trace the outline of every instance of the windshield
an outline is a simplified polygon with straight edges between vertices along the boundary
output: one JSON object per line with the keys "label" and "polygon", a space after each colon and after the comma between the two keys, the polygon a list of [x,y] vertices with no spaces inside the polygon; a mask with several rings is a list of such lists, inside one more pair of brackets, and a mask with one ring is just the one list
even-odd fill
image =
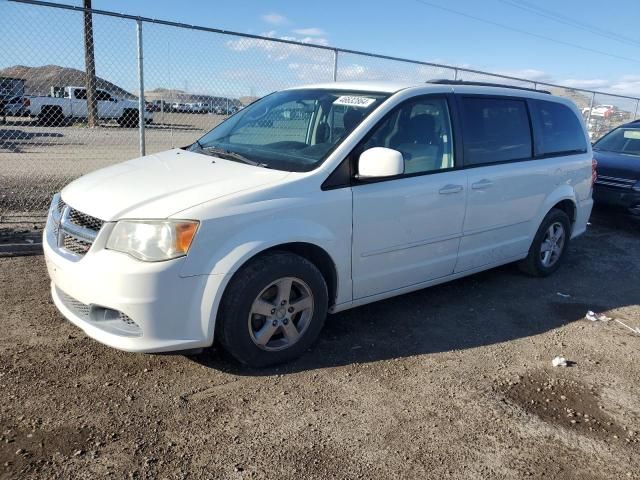
{"label": "windshield", "polygon": [[228,119],[206,134],[190,147],[190,151],[220,156],[224,158],[280,170],[295,171],[309,171],[321,164],[333,149],[368,115],[387,98],[388,94],[321,89],[302,89],[278,92],[262,98]]}
{"label": "windshield", "polygon": [[597,151],[606,151],[637,156],[640,156],[640,128],[619,128],[612,131],[594,144],[593,149]]}

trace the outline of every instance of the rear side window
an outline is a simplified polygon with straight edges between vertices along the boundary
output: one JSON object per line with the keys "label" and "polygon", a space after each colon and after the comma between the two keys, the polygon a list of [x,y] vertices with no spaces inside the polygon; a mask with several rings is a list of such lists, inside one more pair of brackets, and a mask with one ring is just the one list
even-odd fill
{"label": "rear side window", "polygon": [[464,145],[464,160],[466,165],[477,165],[527,159],[532,158],[532,142],[530,125],[526,102],[519,99],[486,98],[478,97],[463,97],[461,101]]}
{"label": "rear side window", "polygon": [[587,145],[584,131],[578,118],[570,108],[562,104],[554,102],[535,100],[532,104],[532,115],[534,122],[537,143],[536,148],[538,155],[546,155],[576,153],[583,153],[587,151]]}
{"label": "rear side window", "polygon": [[76,99],[87,99],[86,89],[77,89],[74,91],[74,95]]}

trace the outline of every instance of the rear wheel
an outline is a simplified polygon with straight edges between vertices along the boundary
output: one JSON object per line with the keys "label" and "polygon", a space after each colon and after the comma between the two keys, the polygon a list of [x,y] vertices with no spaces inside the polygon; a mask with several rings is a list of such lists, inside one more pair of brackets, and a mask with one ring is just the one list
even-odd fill
{"label": "rear wheel", "polygon": [[218,338],[225,349],[240,362],[258,368],[289,361],[299,356],[311,346],[321,331],[327,313],[328,301],[327,286],[321,273],[311,262],[297,255],[286,252],[269,252],[252,261],[235,275],[225,292],[218,320]]}
{"label": "rear wheel", "polygon": [[61,107],[57,106],[43,106],[38,119],[40,124],[44,126],[58,126],[63,123],[65,118]]}
{"label": "rear wheel", "polygon": [[527,257],[519,263],[520,269],[529,275],[542,277],[547,276],[556,271],[560,266],[566,255],[571,235],[571,226],[570,219],[564,211],[557,209],[552,209],[543,220],[534,238]]}
{"label": "rear wheel", "polygon": [[123,112],[121,117],[117,120],[119,125],[126,128],[133,128],[138,126],[138,111],[133,109],[127,109],[123,111]]}

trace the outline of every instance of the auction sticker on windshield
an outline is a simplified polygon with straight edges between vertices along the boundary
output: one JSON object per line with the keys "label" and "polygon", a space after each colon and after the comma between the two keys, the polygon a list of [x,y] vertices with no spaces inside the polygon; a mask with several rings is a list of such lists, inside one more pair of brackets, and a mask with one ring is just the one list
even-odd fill
{"label": "auction sticker on windshield", "polygon": [[375,99],[359,96],[341,96],[332,103],[335,105],[340,105],[361,108],[365,108],[369,106],[376,101]]}

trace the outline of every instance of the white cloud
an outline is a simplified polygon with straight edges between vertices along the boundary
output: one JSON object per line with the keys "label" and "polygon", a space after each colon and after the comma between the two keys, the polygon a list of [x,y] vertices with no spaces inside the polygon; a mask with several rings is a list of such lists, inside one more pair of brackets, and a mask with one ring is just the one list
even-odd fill
{"label": "white cloud", "polygon": [[[640,75],[623,75],[616,79],[592,78],[571,78],[559,79],[547,72],[534,69],[521,69],[519,70],[507,70],[497,71],[494,73],[513,77],[520,78],[534,82],[550,83],[571,88],[589,90],[600,92],[636,97],[640,97]],[[465,72],[461,72],[459,78],[473,80],[473,74],[465,74]],[[486,81],[492,81],[490,76],[482,76],[481,80]],[[477,67],[465,65],[458,68],[464,68],[477,69]],[[495,80],[498,84],[501,80],[497,78]]]}
{"label": "white cloud", "polygon": [[288,19],[284,16],[280,14],[272,12],[273,13],[266,14],[261,17],[264,21],[273,25],[283,25],[289,23]]}
{"label": "white cloud", "polygon": [[323,29],[315,27],[312,27],[308,28],[294,29],[293,32],[300,35],[317,37],[326,35],[325,31]]}
{"label": "white cloud", "polygon": [[318,82],[327,81],[331,78],[333,66],[332,64],[302,63],[293,62],[288,64],[287,67],[294,72],[297,78],[305,82]]}
{"label": "white cloud", "polygon": [[631,96],[640,97],[640,76],[636,75],[625,75],[615,82],[611,84],[610,89],[611,93],[618,93],[618,94]]}
{"label": "white cloud", "polygon": [[566,79],[559,82],[562,85],[574,88],[590,89],[591,90],[598,89],[602,89],[610,86],[610,81],[602,79],[578,79],[572,78],[570,79]]}
{"label": "white cloud", "polygon": [[520,78],[532,81],[545,82],[551,82],[553,77],[546,72],[534,69],[519,69],[521,70],[498,71],[497,74],[513,77]]}
{"label": "white cloud", "polygon": [[[280,61],[288,58],[292,55],[297,55],[312,58],[317,58],[324,55],[316,49],[309,48],[302,45],[296,45],[270,41],[265,39],[247,38],[239,38],[236,40],[230,40],[226,42],[226,46],[233,51],[240,52],[257,49],[267,52],[269,58]],[[278,36],[276,30],[262,33],[261,36],[283,40],[294,41],[311,45],[320,45],[324,46],[328,45],[328,40],[323,37],[310,37]]]}

